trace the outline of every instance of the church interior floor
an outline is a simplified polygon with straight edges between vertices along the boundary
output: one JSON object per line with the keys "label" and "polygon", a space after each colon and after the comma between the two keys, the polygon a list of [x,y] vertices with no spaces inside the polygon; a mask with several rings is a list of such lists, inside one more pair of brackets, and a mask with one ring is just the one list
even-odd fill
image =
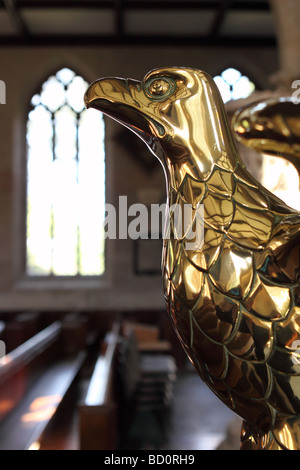
{"label": "church interior floor", "polygon": [[[168,423],[165,441],[160,447],[161,450],[216,450],[220,444],[225,442],[228,429],[235,421],[235,416],[208,388],[189,365],[185,370],[179,372],[174,388],[174,395]],[[74,411],[78,395],[71,395],[64,407],[55,420],[54,426],[47,431],[46,443],[42,445],[41,450],[79,450],[78,425],[78,416]],[[238,438],[233,445],[234,449],[238,450]],[[239,422],[236,427],[239,432]]]}
{"label": "church interior floor", "polygon": [[228,426],[236,420],[235,416],[208,388],[194,371],[189,368],[179,374],[175,387],[173,405],[170,420],[170,426],[166,444],[164,448],[170,450],[214,450],[226,439]]}

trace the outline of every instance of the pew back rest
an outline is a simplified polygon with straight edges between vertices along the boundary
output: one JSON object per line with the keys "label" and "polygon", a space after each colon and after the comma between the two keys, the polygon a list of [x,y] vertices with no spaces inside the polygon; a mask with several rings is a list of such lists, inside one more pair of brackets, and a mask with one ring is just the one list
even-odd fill
{"label": "pew back rest", "polygon": [[0,360],[0,422],[15,407],[35,381],[41,369],[48,365],[56,356],[58,352],[61,330],[61,323],[57,321],[38,333],[1,359]]}

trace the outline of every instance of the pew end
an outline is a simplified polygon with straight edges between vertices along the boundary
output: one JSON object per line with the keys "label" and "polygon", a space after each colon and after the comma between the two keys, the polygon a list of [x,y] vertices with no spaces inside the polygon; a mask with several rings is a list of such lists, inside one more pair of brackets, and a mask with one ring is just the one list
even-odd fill
{"label": "pew end", "polygon": [[100,350],[88,387],[84,400],[78,404],[79,414],[79,423],[80,445],[80,450],[113,450],[117,449],[119,445],[118,438],[118,400],[116,394],[116,362],[117,358],[119,341],[120,323],[116,322],[113,326],[112,330],[105,338],[101,345]]}

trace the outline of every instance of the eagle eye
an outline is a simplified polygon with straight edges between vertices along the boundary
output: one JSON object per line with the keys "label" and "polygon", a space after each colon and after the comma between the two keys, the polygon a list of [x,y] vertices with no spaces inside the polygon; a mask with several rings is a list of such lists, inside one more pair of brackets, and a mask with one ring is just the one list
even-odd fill
{"label": "eagle eye", "polygon": [[175,82],[169,78],[154,78],[147,81],[144,86],[145,92],[148,97],[154,100],[157,100],[164,99],[170,95],[172,94],[175,89]]}

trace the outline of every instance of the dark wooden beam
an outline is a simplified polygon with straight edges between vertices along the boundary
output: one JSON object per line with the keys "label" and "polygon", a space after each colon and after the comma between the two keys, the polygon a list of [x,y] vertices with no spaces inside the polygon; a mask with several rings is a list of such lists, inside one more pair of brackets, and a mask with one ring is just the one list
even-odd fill
{"label": "dark wooden beam", "polygon": [[237,1],[233,0],[231,8],[235,10],[248,11],[271,11],[271,8],[268,0],[263,0],[259,2],[256,2],[252,0],[246,0],[242,2],[241,1]]}
{"label": "dark wooden beam", "polygon": [[[160,0],[125,0],[123,7],[126,9],[136,9],[140,10],[144,9],[159,10],[207,10],[218,9],[220,1],[218,0]],[[16,7],[20,9],[27,8],[53,8],[58,9],[73,8],[86,9],[90,8],[95,9],[100,9],[115,8],[115,0],[15,0]],[[234,0],[231,7],[236,10],[262,11],[270,11],[270,6],[268,0],[262,0],[258,2],[251,0],[240,1]],[[3,6],[3,0],[0,3],[0,7]]]}
{"label": "dark wooden beam", "polygon": [[29,31],[21,15],[16,6],[16,4],[15,0],[3,0],[3,4],[13,24],[16,29],[16,32],[22,36],[22,37],[26,37],[29,36]]}
{"label": "dark wooden beam", "polygon": [[115,0],[115,32],[116,36],[120,39],[123,37],[124,31],[124,23],[123,4],[123,0]]}
{"label": "dark wooden beam", "polygon": [[232,6],[233,0],[220,0],[219,7],[217,11],[211,27],[210,34],[210,38],[214,39],[218,36],[220,32],[227,13],[231,6]]}
{"label": "dark wooden beam", "polygon": [[125,46],[144,47],[146,46],[159,47],[163,44],[167,47],[225,47],[235,48],[272,47],[276,47],[277,42],[275,38],[271,36],[263,37],[248,36],[248,37],[243,36],[239,37],[235,36],[220,36],[212,41],[208,36],[189,36],[133,35],[124,35],[121,40],[115,36],[111,36],[97,35],[99,36],[85,35],[80,36],[64,35],[37,35],[24,38],[20,36],[15,37],[7,36],[0,36],[0,47],[27,46],[33,47],[40,46],[69,46],[86,46],[90,47],[97,46],[116,46],[121,47]]}

